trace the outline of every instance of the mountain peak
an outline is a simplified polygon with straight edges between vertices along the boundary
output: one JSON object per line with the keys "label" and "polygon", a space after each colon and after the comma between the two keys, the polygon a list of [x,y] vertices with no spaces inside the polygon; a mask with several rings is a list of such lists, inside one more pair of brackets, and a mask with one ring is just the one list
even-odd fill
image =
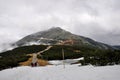
{"label": "mountain peak", "polygon": [[53,31],[66,31],[62,29],[63,28],[57,27],[53,27],[48,30]]}
{"label": "mountain peak", "polygon": [[51,45],[55,45],[61,42],[66,43],[68,44],[72,42],[72,44],[82,46],[87,46],[96,47],[104,49],[107,49],[111,46],[104,44],[100,43],[93,40],[92,39],[81,36],[80,36],[73,34],[72,33],[65,30],[59,27],[53,27],[49,29],[48,30],[35,33],[27,36],[15,43],[15,44],[20,46],[28,44],[28,45],[32,43],[33,45],[33,43],[36,44],[34,43],[39,44],[44,44]]}
{"label": "mountain peak", "polygon": [[49,29],[58,29],[62,30],[62,28],[58,27],[53,27]]}

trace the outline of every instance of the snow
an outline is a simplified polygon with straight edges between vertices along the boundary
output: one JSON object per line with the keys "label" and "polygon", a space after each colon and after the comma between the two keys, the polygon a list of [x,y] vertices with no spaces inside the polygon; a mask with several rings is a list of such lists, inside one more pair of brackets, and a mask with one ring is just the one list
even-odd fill
{"label": "snow", "polygon": [[54,61],[50,61],[47,63],[55,65],[59,65],[63,64],[63,63],[62,59],[61,61],[59,60],[52,60]]}
{"label": "snow", "polygon": [[23,45],[25,46],[34,45],[40,45],[41,43],[33,41],[31,42],[27,42]]}
{"label": "snow", "polygon": [[78,62],[80,61],[78,60],[84,60],[84,57],[80,57],[82,58],[72,59],[60,60],[53,60],[49,61],[49,64],[58,65],[59,65],[63,64],[64,61],[64,64],[71,64]]}
{"label": "snow", "polygon": [[84,57],[80,57],[82,58],[72,59],[75,60],[79,60],[77,61],[81,60],[84,60]]}
{"label": "snow", "polygon": [[64,65],[60,65],[56,66],[52,65],[44,67],[31,67],[27,66],[23,67],[17,67],[12,69],[8,69],[0,71],[0,80],[120,80],[120,65],[109,66],[99,67],[94,67],[90,65],[88,66],[78,66],[78,64],[74,64],[76,65],[66,65],[64,69],[63,66]]}

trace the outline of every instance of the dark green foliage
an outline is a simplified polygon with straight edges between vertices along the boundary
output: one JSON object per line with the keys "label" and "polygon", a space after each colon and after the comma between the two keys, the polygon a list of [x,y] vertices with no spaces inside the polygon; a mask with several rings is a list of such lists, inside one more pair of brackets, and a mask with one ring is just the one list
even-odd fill
{"label": "dark green foliage", "polygon": [[62,60],[63,59],[62,54],[62,50],[63,48],[64,52],[65,59],[72,59],[82,57],[81,53],[79,52],[80,53],[74,52],[75,49],[71,46],[55,46],[53,47],[49,50],[42,54],[43,58],[43,59],[52,60]]}
{"label": "dark green foliage", "polygon": [[[62,49],[64,50],[65,58],[66,59],[72,59],[77,58],[84,57],[84,60],[82,60],[79,62],[83,65],[86,65],[91,64],[95,66],[102,66],[109,65],[120,64],[120,50],[102,50],[98,48],[87,46],[74,46],[53,45],[53,47],[47,51],[41,54],[43,56],[38,56],[38,58],[41,58],[47,60],[60,60],[64,59],[62,57]],[[7,52],[0,53],[0,70],[13,67],[19,66],[19,62],[27,61],[30,56],[26,56],[26,54],[29,54],[38,52],[43,50],[46,49],[47,46],[43,45],[33,45],[31,46],[27,46],[16,48],[10,51],[5,51]],[[79,52],[75,52],[75,50],[81,51]]]}
{"label": "dark green foliage", "polygon": [[120,51],[118,50],[103,50],[97,49],[93,52],[86,52],[83,54],[84,58],[84,61],[81,62],[84,62],[86,64],[91,64],[95,66],[102,66],[109,65],[120,64]]}
{"label": "dark green foliage", "polygon": [[0,70],[8,68],[10,68],[14,67],[19,66],[19,62],[22,62],[28,60],[29,56],[24,55],[26,54],[19,55],[21,54],[11,55],[13,54],[6,56],[2,56],[0,59]]}
{"label": "dark green foliage", "polygon": [[[1,58],[0,59],[0,70],[3,69],[11,67],[19,66],[19,64],[17,63],[22,62],[28,60],[29,56],[26,56],[26,54],[29,54],[38,52],[43,50],[46,49],[47,46],[43,45],[34,45],[30,46],[27,46],[16,48],[10,51],[5,51],[7,52],[0,53]],[[65,55],[65,59],[68,59],[81,57],[81,54],[79,53],[74,52],[74,48],[76,47],[68,46],[59,46],[55,45],[57,46],[54,45],[51,49],[42,54],[43,55],[42,57],[38,56],[38,58],[40,58],[48,60],[54,60],[58,59],[61,60],[62,58],[62,49],[64,49]]]}

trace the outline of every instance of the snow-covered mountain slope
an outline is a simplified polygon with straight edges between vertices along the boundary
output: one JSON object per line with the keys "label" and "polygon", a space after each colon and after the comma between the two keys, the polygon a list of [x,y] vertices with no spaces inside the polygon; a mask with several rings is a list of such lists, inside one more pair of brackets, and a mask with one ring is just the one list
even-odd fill
{"label": "snow-covered mountain slope", "polygon": [[11,69],[7,69],[2,71],[0,71],[0,80],[120,80],[120,75],[119,77],[120,71],[120,65],[110,66],[101,67],[85,66],[80,67],[77,65],[66,65],[66,68],[62,68],[64,67],[61,65],[57,66],[53,66],[39,67],[19,67]]}
{"label": "snow-covered mountain slope", "polygon": [[74,34],[72,34],[72,33],[58,27],[56,27],[43,31],[38,32],[27,36],[16,42],[14,45],[21,46],[29,45],[33,44],[37,45],[35,44],[41,45],[39,44],[52,45],[60,44],[64,45],[62,44],[66,45],[64,44],[70,45],[74,45],[85,46],[98,47],[96,48],[106,49],[113,48],[109,45],[98,42],[86,37],[81,36]]}

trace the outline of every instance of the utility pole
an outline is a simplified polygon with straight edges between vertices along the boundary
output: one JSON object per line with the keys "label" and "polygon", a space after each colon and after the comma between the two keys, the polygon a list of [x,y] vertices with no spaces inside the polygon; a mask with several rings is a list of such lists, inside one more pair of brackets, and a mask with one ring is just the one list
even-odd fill
{"label": "utility pole", "polygon": [[63,68],[65,68],[64,56],[64,49],[62,47],[62,51],[63,61]]}

